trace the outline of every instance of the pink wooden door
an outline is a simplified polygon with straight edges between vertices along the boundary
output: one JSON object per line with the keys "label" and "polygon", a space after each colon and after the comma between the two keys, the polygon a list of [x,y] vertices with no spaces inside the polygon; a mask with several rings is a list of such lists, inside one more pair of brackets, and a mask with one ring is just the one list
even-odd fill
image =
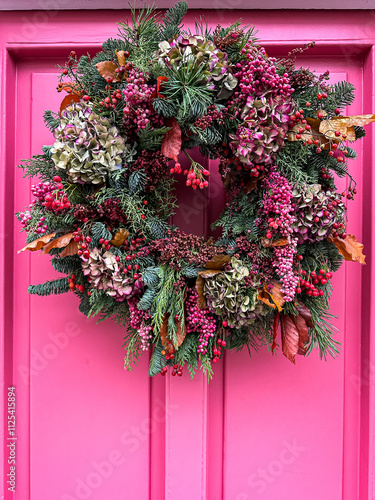
{"label": "pink wooden door", "polygon": [[[371,291],[374,271],[370,263],[364,270],[351,263],[335,275],[332,311],[340,316],[336,323],[344,349],[339,359],[321,362],[315,353],[293,366],[280,355],[274,357],[264,349],[250,359],[247,352],[226,354],[209,386],[200,374],[192,382],[187,378],[147,378],[147,353],[131,374],[123,371],[122,331],[109,322],[98,325],[80,315],[73,295],[44,298],[27,295],[27,285],[55,277],[47,257],[15,253],[25,242],[12,213],[30,202],[29,183],[14,166],[52,141],[42,122],[43,109],[57,109],[61,96],[56,93],[56,64],[62,63],[70,50],[95,53],[103,40],[116,34],[116,22],[126,17],[126,11],[74,12],[45,11],[37,13],[1,13],[0,23],[2,87],[1,98],[1,217],[2,303],[1,343],[4,368],[1,376],[4,382],[4,424],[8,385],[16,388],[16,493],[9,492],[9,434],[4,426],[0,498],[23,500],[252,500],[260,498],[267,500],[361,500],[374,498],[374,347],[371,333],[375,328],[371,305]],[[319,72],[330,69],[333,82],[347,78],[357,86],[357,98],[349,113],[354,114],[374,112],[374,67],[375,12],[229,11],[210,11],[211,24],[232,22],[240,16],[247,23],[254,23],[270,54],[285,55],[289,49],[315,39],[318,45],[299,62]],[[359,194],[351,208],[349,230],[365,242],[369,263],[374,233],[372,172],[375,161],[370,128],[351,170],[359,183]],[[209,197],[179,189],[181,208],[174,222],[193,232],[205,233],[224,201],[218,180],[211,185]],[[189,13],[190,24],[201,11]],[[208,164],[216,180],[215,163]]]}

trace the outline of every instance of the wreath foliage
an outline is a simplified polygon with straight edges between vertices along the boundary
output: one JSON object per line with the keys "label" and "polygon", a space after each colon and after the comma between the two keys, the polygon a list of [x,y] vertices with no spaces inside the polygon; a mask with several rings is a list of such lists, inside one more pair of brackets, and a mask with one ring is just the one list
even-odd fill
{"label": "wreath foliage", "polygon": [[[361,244],[346,231],[346,201],[355,198],[356,185],[347,169],[347,160],[357,156],[348,143],[365,136],[363,126],[373,120],[372,115],[345,117],[341,111],[354,101],[354,87],[349,83],[330,84],[328,71],[318,77],[309,69],[296,66],[296,56],[314,46],[313,42],[278,59],[269,56],[258,43],[254,29],[237,22],[227,27],[218,26],[212,31],[201,21],[192,32],[182,24],[188,3],[182,1],[166,12],[163,18],[152,8],[131,12],[131,19],[119,24],[119,37],[107,39],[98,55],[78,57],[73,50],[61,70],[58,91],[66,93],[59,112],[45,111],[45,123],[54,136],[54,143],[22,164],[26,176],[40,178],[31,189],[35,199],[26,211],[16,214],[28,236],[25,249],[51,254],[53,268],[68,277],[29,287],[30,294],[45,295],[72,292],[79,298],[82,313],[102,319],[112,318],[125,329],[125,365],[128,369],[143,351],[151,349],[150,375],[165,374],[169,366],[173,375],[181,375],[186,364],[192,376],[200,366],[210,378],[213,364],[219,361],[226,349],[256,348],[265,343],[274,352],[280,330],[282,353],[294,364],[296,354],[305,355],[316,346],[322,358],[340,351],[329,309],[332,276],[344,259],[365,263]],[[185,174],[187,189],[205,189],[209,182],[209,171],[193,159],[195,147],[208,159],[217,160],[227,199],[226,208],[212,227],[222,229],[219,240],[185,233],[168,222],[178,205],[173,190],[179,174]],[[342,192],[337,191],[335,177],[348,177],[347,188]],[[185,153],[191,165],[183,172],[177,157]]]}

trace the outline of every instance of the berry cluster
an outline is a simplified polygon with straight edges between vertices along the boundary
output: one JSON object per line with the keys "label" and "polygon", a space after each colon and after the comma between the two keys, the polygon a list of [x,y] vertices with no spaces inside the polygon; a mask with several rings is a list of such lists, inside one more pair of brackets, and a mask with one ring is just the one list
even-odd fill
{"label": "berry cluster", "polygon": [[[88,259],[90,255],[89,248],[89,243],[91,242],[91,238],[90,236],[86,236],[86,238],[82,233],[80,227],[77,231],[73,232],[74,238],[74,242],[76,242],[77,243],[79,248],[76,254],[84,259]],[[106,249],[109,249],[109,245],[108,248]]]}
{"label": "berry cluster", "polygon": [[[216,342],[216,347],[214,344],[212,351],[213,357],[212,361],[215,365],[218,362],[222,353],[222,348],[225,348],[226,344],[226,341],[219,338],[218,338]],[[226,321],[222,323],[227,323]]]}
{"label": "berry cluster", "polygon": [[[282,176],[272,167],[269,175],[264,181],[265,193],[263,197],[262,208],[262,218],[266,219],[266,236],[269,240],[279,233],[284,237],[288,237],[293,231],[291,227],[296,218],[292,215],[293,208],[292,203],[293,193],[291,184],[286,178]],[[264,222],[259,220],[259,223]]]}
{"label": "berry cluster", "polygon": [[72,274],[71,276],[67,278],[69,285],[69,287],[72,292],[77,291],[83,293],[84,293],[86,289],[84,285],[75,283],[76,279],[76,278],[75,274]]}
{"label": "berry cluster", "polygon": [[153,327],[146,322],[151,318],[147,311],[143,311],[138,308],[139,298],[132,296],[134,297],[129,298],[127,302],[129,307],[130,319],[130,325],[133,329],[138,331],[138,333],[141,338],[141,347],[143,351],[148,350],[152,336]]}
{"label": "berry cluster", "polygon": [[209,341],[209,339],[214,337],[217,328],[216,321],[208,309],[201,309],[198,305],[198,294],[195,288],[188,292],[188,295],[185,303],[186,307],[186,316],[185,321],[187,330],[187,334],[195,332],[199,332],[199,344],[197,352],[203,355],[207,353],[207,348]]}
{"label": "berry cluster", "polygon": [[55,176],[52,181],[41,182],[31,187],[31,191],[36,198],[35,203],[38,201],[47,209],[52,210],[55,214],[68,209],[72,206],[66,195],[64,189],[63,185],[59,176]]}
{"label": "berry cluster", "polygon": [[307,296],[320,297],[324,296],[324,288],[318,288],[317,285],[326,285],[332,277],[332,273],[328,272],[321,268],[318,272],[312,271],[309,275],[305,270],[301,270],[299,274],[300,274],[298,285],[295,290],[296,294],[300,294],[304,292]]}
{"label": "berry cluster", "polygon": [[284,246],[277,246],[273,249],[275,258],[272,262],[273,267],[280,278],[282,285],[281,291],[286,302],[291,302],[295,296],[295,292],[298,282],[298,276],[295,275],[294,270],[294,258],[297,252],[297,238],[292,238],[290,243]]}

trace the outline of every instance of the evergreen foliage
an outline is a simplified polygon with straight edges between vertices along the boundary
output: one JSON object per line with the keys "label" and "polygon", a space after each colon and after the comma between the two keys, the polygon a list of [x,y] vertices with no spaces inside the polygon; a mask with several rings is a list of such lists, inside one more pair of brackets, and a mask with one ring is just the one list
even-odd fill
{"label": "evergreen foliage", "polygon": [[65,293],[69,291],[69,286],[68,282],[66,278],[59,278],[59,279],[48,281],[42,284],[34,285],[30,285],[28,288],[28,293],[41,296],[45,296],[53,294],[60,294]]}

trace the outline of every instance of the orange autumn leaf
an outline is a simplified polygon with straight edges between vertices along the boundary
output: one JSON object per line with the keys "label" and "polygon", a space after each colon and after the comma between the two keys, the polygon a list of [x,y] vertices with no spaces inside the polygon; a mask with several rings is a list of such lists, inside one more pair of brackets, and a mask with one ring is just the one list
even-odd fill
{"label": "orange autumn leaf", "polygon": [[339,252],[344,258],[345,260],[350,261],[358,262],[365,265],[365,256],[363,252],[364,245],[359,242],[355,236],[351,234],[347,234],[346,238],[344,239],[340,237],[334,237],[330,234],[327,239],[336,246]]}
{"label": "orange autumn leaf", "polygon": [[265,248],[269,247],[284,246],[288,244],[289,242],[288,238],[280,238],[276,240],[273,242],[269,239],[265,237],[263,237],[261,238],[262,244]]}
{"label": "orange autumn leaf", "polygon": [[119,66],[120,66],[124,67],[126,63],[125,52],[124,50],[118,51],[116,50],[115,52],[117,56]]}
{"label": "orange autumn leaf", "polygon": [[81,98],[79,95],[75,94],[72,93],[65,96],[60,105],[60,109],[59,113],[61,117],[61,112],[68,106],[74,102],[78,102],[82,99]]}
{"label": "orange autumn leaf", "polygon": [[49,253],[51,249],[56,248],[62,248],[67,246],[74,237],[74,233],[68,233],[47,243],[43,248],[43,254]]}
{"label": "orange autumn leaf", "polygon": [[73,240],[71,240],[67,247],[63,249],[59,256],[62,258],[68,256],[76,255],[78,251],[79,248],[77,243]]}
{"label": "orange autumn leaf", "polygon": [[223,254],[218,254],[213,256],[211,260],[206,263],[205,266],[207,269],[214,270],[222,270],[225,265],[231,261],[231,257],[229,255]]}
{"label": "orange autumn leaf", "polygon": [[35,240],[28,244],[16,253],[20,253],[26,250],[32,251],[36,251],[40,249],[45,245],[54,237],[56,233],[50,233],[52,234],[45,235]]}
{"label": "orange autumn leaf", "polygon": [[114,246],[119,247],[128,239],[130,232],[122,228],[115,234],[115,236],[111,241],[111,242]]}
{"label": "orange autumn leaf", "polygon": [[[270,307],[275,308],[280,312],[282,311],[282,306],[284,305],[285,301],[283,297],[283,293],[281,292],[282,284],[275,280],[272,280],[273,287],[269,290],[266,283],[263,288],[258,295],[258,299],[263,302]],[[272,302],[269,300],[272,299]]]}
{"label": "orange autumn leaf", "polygon": [[122,81],[122,77],[118,72],[117,74],[115,70],[119,67],[116,64],[111,61],[104,61],[97,63],[95,66],[102,77],[106,79],[108,78],[112,78],[114,82],[118,82]]}

